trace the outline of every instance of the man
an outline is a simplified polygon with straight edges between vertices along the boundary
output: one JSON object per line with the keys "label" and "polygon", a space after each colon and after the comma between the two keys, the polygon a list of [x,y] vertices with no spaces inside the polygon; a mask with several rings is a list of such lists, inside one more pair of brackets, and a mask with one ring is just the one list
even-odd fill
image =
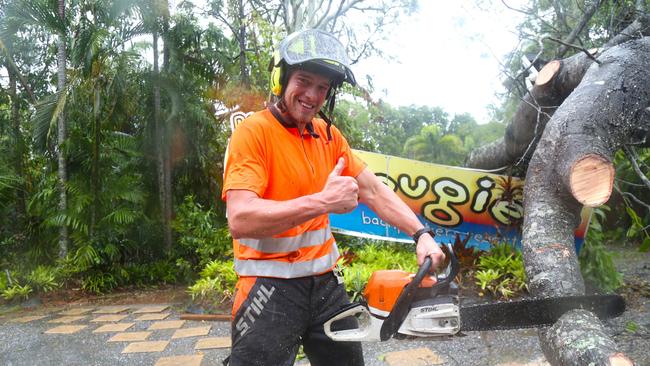
{"label": "man", "polygon": [[[352,153],[345,139],[330,121],[336,91],[344,81],[354,85],[354,79],[344,47],[331,34],[318,30],[307,30],[291,34],[282,41],[274,57],[271,84],[277,102],[249,117],[238,126],[231,139],[225,172],[222,198],[226,200],[229,226],[234,242],[235,268],[240,278],[237,284],[233,310],[231,365],[292,365],[301,343],[312,365],[364,365],[360,343],[333,342],[324,335],[323,323],[349,301],[341,280],[334,271],[339,254],[329,226],[328,213],[349,213],[361,202],[366,204],[384,220],[416,238],[418,264],[429,255],[435,268],[443,261],[444,255],[434,241],[431,231],[424,227],[413,212]],[[327,121],[315,117],[326,102],[330,116],[320,113]]]}

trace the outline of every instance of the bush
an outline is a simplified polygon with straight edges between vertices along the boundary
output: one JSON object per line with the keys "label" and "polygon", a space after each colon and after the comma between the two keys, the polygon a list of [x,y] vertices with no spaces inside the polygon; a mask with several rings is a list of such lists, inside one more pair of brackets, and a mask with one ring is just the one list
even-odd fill
{"label": "bush", "polygon": [[200,274],[200,279],[193,285],[187,289],[193,300],[206,301],[213,304],[220,303],[231,298],[234,293],[234,288],[238,278],[234,268],[232,259],[224,261],[214,260],[207,264]]}
{"label": "bush", "polygon": [[220,258],[225,258],[230,256],[232,252],[232,239],[226,224],[219,225],[217,215],[211,210],[204,210],[202,206],[195,202],[194,196],[190,195],[185,197],[183,204],[178,208],[176,217],[173,223],[173,228],[178,234],[178,243],[184,248],[197,256],[197,267],[202,268],[211,261]]}
{"label": "bush", "polygon": [[484,295],[486,290],[496,297],[509,298],[527,289],[526,276],[521,252],[510,244],[504,242],[493,245],[489,251],[478,258],[477,263],[477,269],[474,275],[477,284],[483,292],[478,295]]}
{"label": "bush", "polygon": [[40,265],[33,269],[27,277],[27,282],[38,292],[46,293],[54,290],[62,286],[61,285],[57,278],[59,274],[58,275],[58,270],[54,267]]}
{"label": "bush", "polygon": [[33,290],[30,285],[26,284],[27,285],[22,286],[18,284],[15,284],[11,286],[2,291],[2,296],[6,301],[11,301],[28,300],[29,294],[33,292]]}

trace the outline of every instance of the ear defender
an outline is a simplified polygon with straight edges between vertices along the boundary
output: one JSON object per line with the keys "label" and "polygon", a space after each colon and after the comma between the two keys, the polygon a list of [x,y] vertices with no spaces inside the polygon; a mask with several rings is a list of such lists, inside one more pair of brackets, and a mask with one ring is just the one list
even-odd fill
{"label": "ear defender", "polygon": [[283,73],[284,69],[282,59],[279,51],[275,51],[273,55],[272,63],[270,66],[271,71],[270,80],[270,89],[273,95],[280,97],[282,93],[282,83]]}

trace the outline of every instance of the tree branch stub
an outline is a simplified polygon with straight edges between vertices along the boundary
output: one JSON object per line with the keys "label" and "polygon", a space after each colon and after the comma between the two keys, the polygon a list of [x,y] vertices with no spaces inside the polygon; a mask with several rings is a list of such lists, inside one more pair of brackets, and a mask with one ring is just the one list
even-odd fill
{"label": "tree branch stub", "polygon": [[583,205],[591,207],[596,207],[601,205],[608,201],[612,193],[615,170],[611,161],[605,157],[597,154],[587,154],[575,162],[570,170],[569,183],[571,192],[574,198]]}
{"label": "tree branch stub", "polygon": [[553,79],[558,72],[561,66],[561,60],[553,60],[546,64],[539,72],[535,81],[535,86],[541,86],[546,84]]}

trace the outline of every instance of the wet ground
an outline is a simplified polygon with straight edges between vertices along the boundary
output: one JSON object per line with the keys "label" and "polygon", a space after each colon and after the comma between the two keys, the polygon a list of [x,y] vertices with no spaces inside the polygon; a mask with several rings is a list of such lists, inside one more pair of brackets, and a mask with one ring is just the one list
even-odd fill
{"label": "wet ground", "polygon": [[[22,366],[43,365],[219,365],[229,352],[227,346],[230,330],[228,322],[178,321],[185,308],[183,290],[149,291],[120,293],[100,298],[50,299],[30,310],[5,310],[0,317],[0,365]],[[391,340],[387,342],[363,344],[366,366],[433,365],[546,365],[534,329],[490,332],[470,332],[466,335],[443,339]],[[626,287],[621,290],[627,301],[627,310],[621,317],[607,321],[605,326],[624,352],[639,365],[650,365],[650,253],[640,253],[631,248],[616,248],[616,263],[625,276]],[[145,339],[138,341],[119,340],[123,333],[146,335]],[[75,332],[67,334],[56,333],[56,329]],[[69,311],[83,313],[78,315],[63,315]],[[164,309],[151,307],[160,304],[168,305]],[[297,365],[307,364],[307,360],[298,360]]]}

